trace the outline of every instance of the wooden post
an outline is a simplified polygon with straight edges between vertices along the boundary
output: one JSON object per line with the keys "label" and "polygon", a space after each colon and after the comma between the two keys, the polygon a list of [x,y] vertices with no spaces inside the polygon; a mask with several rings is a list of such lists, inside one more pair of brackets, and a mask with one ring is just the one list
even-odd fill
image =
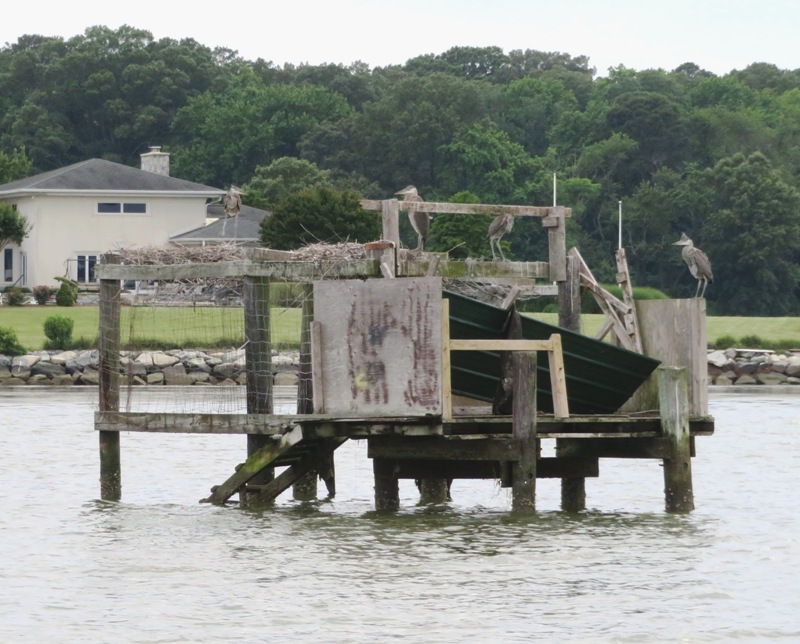
{"label": "wooden post", "polygon": [[[305,283],[302,288],[302,305],[300,339],[300,351],[297,405],[296,409],[298,414],[313,414],[313,396],[311,376],[311,323],[313,319],[313,286]],[[293,499],[303,501],[309,501],[317,499],[317,469],[312,469],[293,484]]]}
{"label": "wooden post", "polygon": [[691,464],[691,441],[688,420],[689,416],[688,381],[687,370],[683,368],[669,367],[658,367],[658,386],[662,429],[669,440],[671,456],[663,460],[665,491],[665,504],[667,512],[688,512],[694,509]]}
{"label": "wooden post", "polygon": [[[119,280],[101,279],[99,289],[99,312],[100,316],[99,343],[99,411],[104,412],[119,412],[119,359],[121,326],[120,315],[121,311],[120,288]],[[101,499],[116,501],[121,499],[121,461],[119,432],[99,431],[99,438]],[[102,264],[120,264],[120,256],[113,254],[104,254],[101,259]]]}
{"label": "wooden post", "polygon": [[399,203],[397,199],[390,199],[381,202],[382,221],[382,235],[383,239],[394,243],[396,249],[400,249],[399,222]]}
{"label": "wooden post", "polygon": [[580,281],[580,264],[573,255],[569,254],[566,259],[566,280],[558,283],[558,298],[559,326],[578,333],[581,333],[581,304]]}
{"label": "wooden post", "polygon": [[[580,260],[570,251],[566,257],[567,280],[558,283],[558,294],[559,326],[580,333],[581,327]],[[561,479],[561,509],[567,512],[577,512],[585,509],[586,503],[585,477],[568,477]]]}
{"label": "wooden post", "polygon": [[514,386],[512,421],[512,429],[513,437],[521,442],[521,459],[513,464],[512,503],[512,510],[519,512],[535,512],[536,472],[538,449],[538,442],[536,436],[536,352],[514,352],[512,357]]}
{"label": "wooden post", "polygon": [[443,503],[450,500],[449,485],[449,481],[445,478],[426,478],[419,481],[420,501],[421,504],[430,504]]}
{"label": "wooden post", "polygon": [[378,511],[395,511],[399,509],[399,485],[394,461],[389,459],[373,458],[373,468],[375,483],[374,491],[375,495],[375,509]]}
{"label": "wooden post", "polygon": [[542,225],[548,229],[550,280],[554,282],[561,282],[567,279],[566,266],[566,242],[565,219],[565,208],[561,206],[556,206],[550,209],[550,214],[546,217],[542,219]]}
{"label": "wooden post", "polygon": [[[245,330],[246,392],[247,414],[272,414],[273,410],[271,345],[270,328],[270,286],[268,278],[261,277],[245,276],[243,287],[244,324]],[[247,438],[247,453],[249,457],[272,441],[269,436],[249,434]],[[250,481],[255,485],[263,485],[274,479],[274,469],[266,468]],[[247,504],[247,493],[242,493],[240,499],[243,504]]]}

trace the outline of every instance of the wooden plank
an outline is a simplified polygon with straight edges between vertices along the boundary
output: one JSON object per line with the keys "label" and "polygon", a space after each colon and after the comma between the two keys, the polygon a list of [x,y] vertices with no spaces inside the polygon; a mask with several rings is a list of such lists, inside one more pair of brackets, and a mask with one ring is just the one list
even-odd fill
{"label": "wooden plank", "polygon": [[552,334],[550,337],[551,348],[548,352],[548,357],[554,413],[555,417],[565,418],[569,417],[569,413],[564,365],[560,334]]}
{"label": "wooden plank", "polygon": [[269,435],[280,434],[296,424],[293,420],[297,416],[279,416],[256,414],[192,414],[95,412],[95,429],[102,431],[110,431],[117,432],[124,431],[160,433],[209,434],[258,434]]}
{"label": "wooden plank", "polygon": [[[394,474],[400,479],[424,479],[434,477],[442,477],[448,479],[501,479],[505,462],[498,461],[458,461],[427,459],[404,459],[395,461]],[[536,475],[537,479],[552,478],[561,478],[568,475],[574,477],[599,477],[598,459],[594,458],[562,458],[546,457],[538,459]]]}
{"label": "wooden plank", "polygon": [[386,436],[369,440],[368,457],[373,458],[460,460],[518,461],[521,454],[520,442],[514,439],[493,437],[481,439],[465,439],[458,437],[416,437]]}
{"label": "wooden plank", "polygon": [[691,445],[688,418],[689,407],[688,396],[688,375],[685,367],[659,367],[657,371],[659,398],[663,429],[669,446],[670,453],[663,461],[663,469],[665,488],[665,503],[667,512],[688,512],[694,509],[694,504],[691,461]]}
{"label": "wooden plank", "polygon": [[452,390],[451,386],[452,382],[451,360],[450,349],[452,342],[450,338],[449,321],[450,317],[449,312],[449,299],[442,297],[441,306],[441,328],[442,350],[442,418],[448,420],[453,417],[452,404]]}
{"label": "wooden plank", "polygon": [[520,459],[512,465],[512,509],[517,512],[535,512],[535,502],[538,448],[536,417],[536,353],[513,352],[512,357],[513,381],[514,385],[512,421],[512,436],[520,442],[521,450]]}
{"label": "wooden plank", "polygon": [[593,458],[652,459],[664,459],[671,453],[668,440],[662,436],[657,438],[616,438],[612,439],[596,438],[558,438],[556,452],[559,457]]}
{"label": "wooden plank", "polygon": [[[420,212],[447,214],[488,215],[497,215],[508,212],[515,216],[544,217],[552,216],[556,212],[560,212],[566,217],[570,217],[573,209],[562,207],[550,207],[515,205],[469,204],[464,204],[441,202],[417,202],[399,201],[398,205],[400,210],[406,211],[410,209]],[[386,200],[369,200],[365,199],[360,201],[361,209],[369,211],[382,211],[386,202],[398,201],[394,199]]]}
{"label": "wooden plank", "polygon": [[557,286],[559,318],[559,326],[581,334],[581,304],[580,281],[580,267],[578,259],[572,253],[573,248],[567,255],[566,278],[563,282],[559,282]]}
{"label": "wooden plank", "polygon": [[[706,301],[702,298],[674,300],[652,300],[637,302],[640,330],[645,354],[661,360],[663,366],[686,367],[688,372],[689,415],[694,416],[708,416],[708,381],[706,315]],[[655,377],[651,377],[637,392],[632,401],[624,406],[625,411],[656,408],[658,404],[658,386]]]}
{"label": "wooden plank", "polygon": [[[119,371],[119,357],[121,326],[121,313],[120,284],[118,280],[101,279],[99,289],[99,408],[101,412],[118,412],[120,396]],[[100,479],[101,499],[117,501],[121,499],[121,461],[119,432],[99,431]],[[115,254],[104,254],[101,259],[101,266],[118,264],[121,258]]]}
{"label": "wooden plank", "polygon": [[317,321],[313,321],[310,326],[311,338],[311,357],[312,379],[313,407],[314,413],[319,414],[324,412],[324,397],[322,359],[322,341],[321,337],[322,329],[321,322]]}
{"label": "wooden plank", "polygon": [[301,427],[297,426],[287,433],[265,445],[249,456],[246,462],[230,477],[222,484],[213,488],[211,496],[201,501],[219,505],[223,504],[255,477],[279,456],[286,452],[303,439],[303,433]]}
{"label": "wooden plank", "polygon": [[457,339],[455,340],[450,340],[450,351],[457,351],[550,351],[554,348],[552,339],[548,340],[502,339],[489,339],[485,340],[473,339]]}
{"label": "wooden plank", "polygon": [[566,248],[565,213],[566,209],[561,206],[556,206],[551,209],[551,216],[556,219],[558,225],[548,228],[549,263],[550,265],[550,281],[561,282],[567,279],[566,266]]}
{"label": "wooden plank", "polygon": [[[311,324],[313,320],[313,288],[311,284],[306,283],[302,285],[301,296],[302,300],[299,362],[297,396],[296,410],[298,414],[314,413],[311,365]],[[317,499],[317,472],[312,469],[293,481],[293,499],[303,501],[308,501]],[[259,495],[259,502],[263,497]]]}
{"label": "wooden plank", "polygon": [[374,260],[362,260],[332,261],[313,261],[274,262],[264,263],[249,261],[163,265],[97,265],[96,272],[99,279],[153,281],[169,281],[210,278],[240,278],[246,275],[291,281],[343,277],[371,277],[380,275],[379,263]]}
{"label": "wooden plank", "polygon": [[399,203],[397,199],[392,199],[378,202],[379,206],[377,210],[381,211],[382,217],[382,239],[392,242],[396,248],[400,248],[399,221]]}
{"label": "wooden plank", "polygon": [[314,284],[315,311],[324,311],[321,336],[324,408],[326,412],[360,416],[395,415],[441,415],[441,321],[442,279],[437,277],[390,280],[348,280],[343,282],[321,281]]}

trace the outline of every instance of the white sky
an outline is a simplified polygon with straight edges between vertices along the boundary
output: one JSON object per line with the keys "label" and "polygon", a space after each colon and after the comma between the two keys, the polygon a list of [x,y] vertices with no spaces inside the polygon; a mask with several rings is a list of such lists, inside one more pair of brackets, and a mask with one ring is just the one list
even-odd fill
{"label": "white sky", "polygon": [[537,0],[304,0],[245,2],[234,0],[204,3],[144,0],[131,2],[29,0],[0,19],[0,45],[11,44],[24,34],[73,37],[94,24],[115,28],[125,24],[150,31],[157,38],[193,38],[205,46],[231,48],[248,61],[260,58],[277,63],[351,63],[359,59],[371,67],[400,64],[417,55],[442,52],[454,46],[498,46],[505,50],[528,49],[588,56],[600,76],[618,64],[634,69],[660,68],[670,70],[687,61],[720,75],[756,62],[772,63],[783,69],[800,69],[800,2],[796,0]]}

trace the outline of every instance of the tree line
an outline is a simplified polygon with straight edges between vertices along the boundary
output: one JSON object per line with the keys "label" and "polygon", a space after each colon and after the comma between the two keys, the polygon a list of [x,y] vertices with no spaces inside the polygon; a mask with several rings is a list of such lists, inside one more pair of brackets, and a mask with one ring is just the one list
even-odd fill
{"label": "tree line", "polygon": [[[709,310],[717,314],[800,315],[800,70],[784,70],[760,61],[720,77],[688,62],[670,71],[615,68],[599,78],[587,57],[532,50],[505,51],[497,47],[459,47],[375,69],[363,63],[281,66],[263,60],[245,61],[234,50],[207,47],[191,39],[154,39],[149,32],[126,26],[114,30],[98,25],[71,39],[28,35],[0,50],[0,175],[7,181],[26,171],[46,171],[95,156],[137,166],[140,153],[157,144],[171,153],[173,175],[219,187],[244,186],[244,203],[283,213],[263,231],[266,241],[279,248],[302,242],[284,222],[304,206],[299,191],[318,204],[330,204],[330,219],[319,223],[311,236],[325,241],[366,240],[376,225],[349,216],[353,197],[384,198],[412,183],[426,200],[541,205],[552,203],[554,173],[559,203],[574,209],[567,228],[568,246],[577,246],[599,279],[613,282],[619,203],[623,204],[623,240],[635,285],[659,288],[676,297],[692,296],[695,285],[672,243],[685,231],[712,260],[716,282],[708,289]],[[435,216],[427,248],[475,258],[490,256],[483,220]],[[522,219],[508,238],[506,249],[519,261],[546,258],[546,235],[537,222]]]}

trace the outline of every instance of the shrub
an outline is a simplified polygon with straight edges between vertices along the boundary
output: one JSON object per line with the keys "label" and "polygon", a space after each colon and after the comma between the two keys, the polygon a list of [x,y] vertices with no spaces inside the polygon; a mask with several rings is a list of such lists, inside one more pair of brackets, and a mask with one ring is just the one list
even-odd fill
{"label": "shrub", "polygon": [[4,327],[0,327],[0,354],[8,356],[13,356],[24,355],[27,351],[19,342],[15,332],[10,328]]}
{"label": "shrub", "polygon": [[9,306],[21,306],[25,304],[27,300],[27,295],[30,291],[28,289],[17,287],[7,287],[5,291],[6,300]]}
{"label": "shrub", "polygon": [[72,335],[74,324],[74,319],[59,315],[48,317],[44,323],[44,333],[48,339],[45,343],[45,349],[66,349],[71,348],[72,342]]}
{"label": "shrub", "polygon": [[711,343],[709,343],[711,348],[720,350],[735,347],[737,346],[737,340],[733,336],[729,335],[724,335],[719,337]]}
{"label": "shrub", "polygon": [[34,287],[32,294],[34,298],[38,305],[46,305],[47,303],[58,290],[53,287],[41,285]]}
{"label": "shrub", "polygon": [[56,277],[55,279],[61,283],[55,297],[57,306],[73,306],[77,303],[78,295],[78,284],[72,280],[62,277]]}

